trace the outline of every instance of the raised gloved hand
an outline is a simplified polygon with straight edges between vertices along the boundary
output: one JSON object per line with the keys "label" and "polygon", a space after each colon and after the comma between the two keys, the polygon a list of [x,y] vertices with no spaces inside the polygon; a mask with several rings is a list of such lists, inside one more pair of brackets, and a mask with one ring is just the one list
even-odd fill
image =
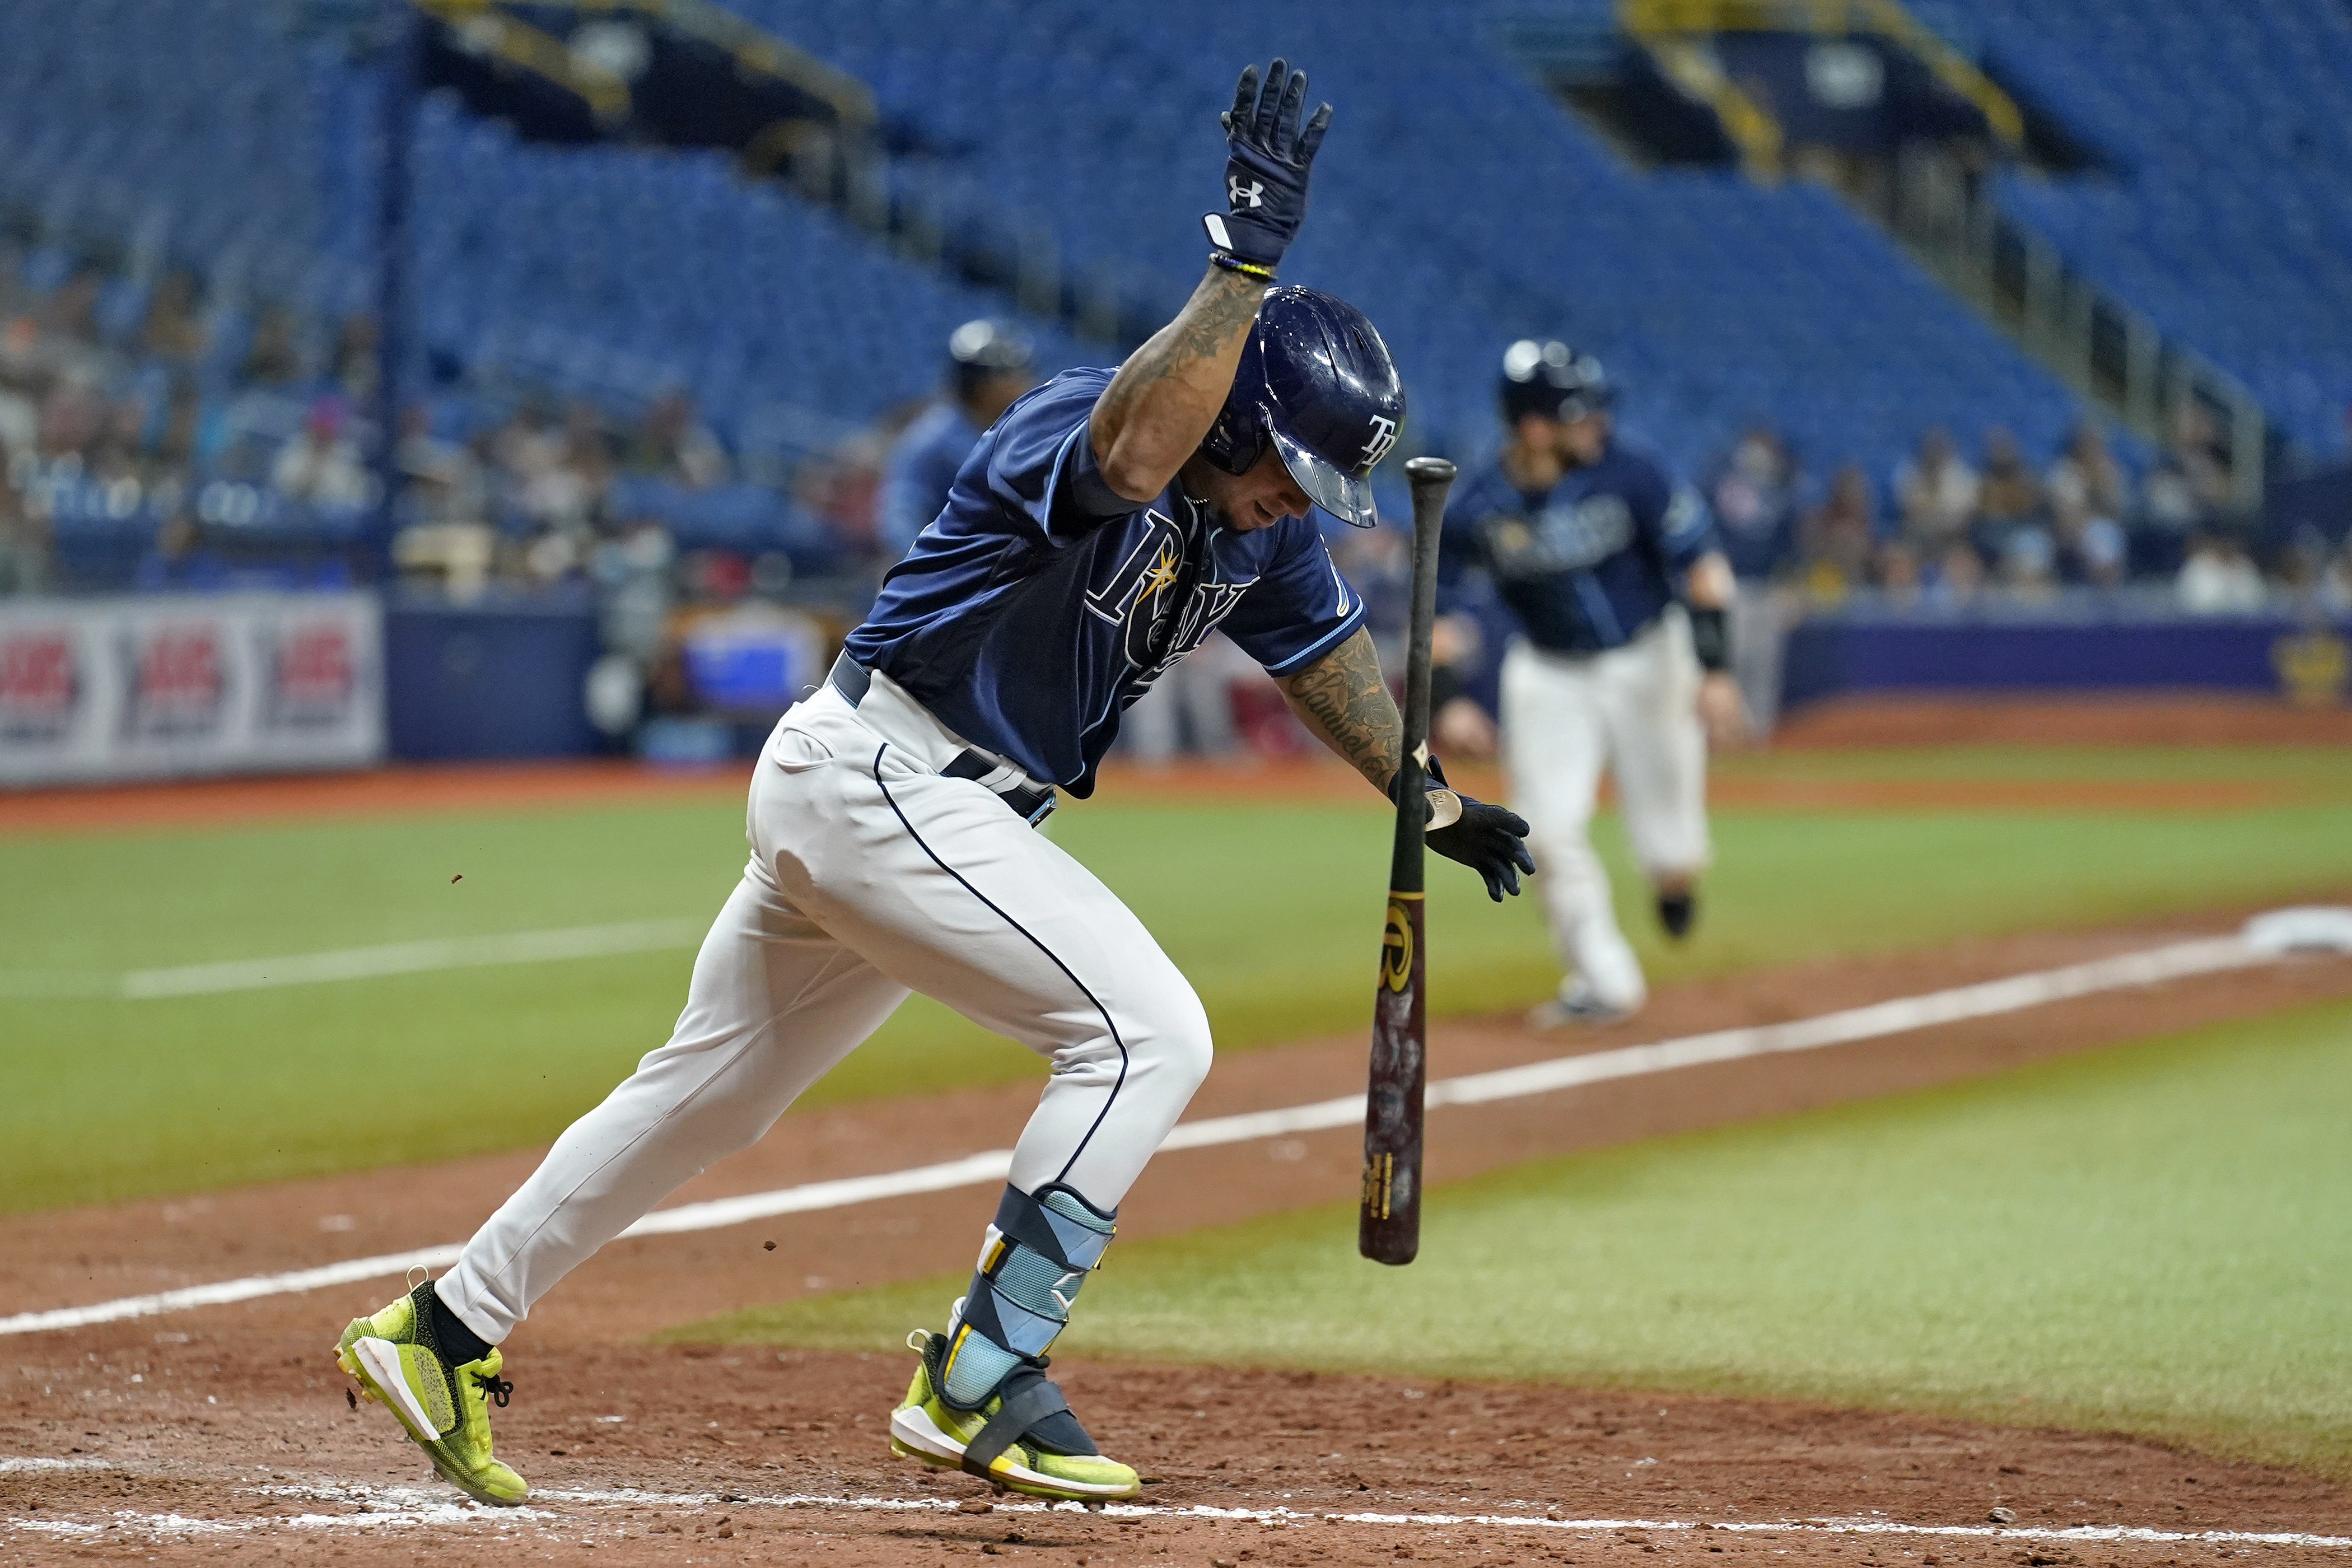
{"label": "raised gloved hand", "polygon": [[[1471,868],[1481,876],[1493,900],[1500,902],[1506,894],[1518,895],[1520,873],[1533,874],[1535,866],[1524,841],[1530,828],[1526,820],[1508,809],[1450,789],[1437,758],[1428,759],[1423,783],[1430,790],[1433,826],[1427,830],[1424,842],[1436,852]],[[1458,802],[1458,815],[1447,818],[1437,813],[1441,796]],[[1391,778],[1388,793],[1393,802],[1402,772]]]}
{"label": "raised gloved hand", "polygon": [[1331,120],[1331,105],[1323,102],[1302,130],[1299,122],[1308,78],[1276,58],[1268,68],[1262,89],[1256,66],[1243,68],[1233,109],[1221,117],[1230,145],[1225,181],[1227,211],[1204,215],[1204,224],[1213,245],[1238,260],[1269,271],[1276,266],[1302,223],[1306,208],[1309,167]]}

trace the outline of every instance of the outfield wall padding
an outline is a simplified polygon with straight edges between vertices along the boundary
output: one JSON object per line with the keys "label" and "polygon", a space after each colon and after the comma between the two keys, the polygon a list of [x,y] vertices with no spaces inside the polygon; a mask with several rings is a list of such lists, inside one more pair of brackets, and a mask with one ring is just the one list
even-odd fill
{"label": "outfield wall padding", "polygon": [[2086,691],[2159,689],[2271,694],[2314,701],[2343,699],[2351,621],[2308,623],[2280,616],[2149,618],[2134,620],[2048,620],[1842,615],[1811,618],[1790,632],[1783,673],[1783,706],[1791,709],[1830,697],[1862,691]]}
{"label": "outfield wall padding", "polygon": [[600,750],[600,737],[585,712],[585,678],[600,651],[596,615],[588,602],[497,604],[465,607],[394,597],[385,613],[386,727],[391,756],[412,761],[580,756]]}

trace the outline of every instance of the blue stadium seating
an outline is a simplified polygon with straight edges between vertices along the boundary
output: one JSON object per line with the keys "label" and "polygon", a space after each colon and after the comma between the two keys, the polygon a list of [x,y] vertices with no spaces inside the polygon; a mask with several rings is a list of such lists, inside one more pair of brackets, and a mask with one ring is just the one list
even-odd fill
{"label": "blue stadium seating", "polygon": [[[719,155],[528,146],[436,100],[419,116],[414,210],[425,342],[448,362],[630,411],[668,384],[685,384],[721,423],[772,402],[799,403],[859,422],[937,384],[945,337],[961,321],[1003,308],[1001,300],[895,258],[824,212],[775,188],[745,185]],[[0,198],[39,209],[60,234],[110,239],[152,260],[112,286],[100,313],[125,331],[140,319],[157,261],[198,267],[229,300],[287,300],[321,322],[371,304],[376,80],[348,62],[336,37],[292,38],[280,30],[284,12],[230,0],[20,0],[8,7],[0,65]],[[252,325],[232,310],[219,319],[204,380],[219,397]],[[1080,358],[1063,334],[1041,331],[1049,364]]]}
{"label": "blue stadium seating", "polygon": [[2352,401],[2352,8],[2338,0],[2243,0],[2222,5],[2186,0],[1979,0],[1969,17],[1991,74],[2068,128],[2105,165],[2101,173],[2048,180],[2013,174],[2001,181],[1999,197],[2009,213],[2048,237],[2070,264],[2243,380],[2291,438],[2315,458],[2352,449],[2345,421]]}
{"label": "blue stadium seating", "polygon": [[1071,267],[1171,305],[1195,275],[1203,247],[1196,216],[1214,198],[1220,149],[1213,124],[1240,62],[1280,52],[1305,62],[1341,115],[1317,173],[1314,215],[1285,275],[1347,295],[1380,321],[1404,367],[1423,438],[1462,448],[1490,439],[1491,381],[1503,342],[1526,331],[1565,332],[1596,347],[1629,387],[1628,418],[1685,468],[1701,462],[1755,416],[1787,427],[1816,464],[1851,455],[1883,474],[1930,423],[1949,424],[1965,445],[1995,421],[2012,425],[2032,448],[2053,447],[2079,410],[2075,398],[1828,195],[1807,187],[1763,192],[1727,174],[1636,174],[1480,37],[1475,13],[1392,0],[1307,0],[1271,10],[1182,0],[1149,7],[1105,7],[1078,0],[729,0],[736,10],[874,85],[886,113],[933,150],[900,162],[900,184],[973,222],[1050,224]]}
{"label": "blue stadium seating", "polygon": [[[1001,300],[890,254],[837,217],[773,186],[746,184],[721,153],[527,145],[438,97],[422,113],[415,150],[415,239],[424,337],[432,353],[485,375],[539,384],[621,406],[639,405],[670,384],[688,386],[722,427],[777,402],[862,422],[937,384],[948,336],[961,321],[1004,309]],[[1040,330],[1042,357],[1056,367],[1084,356],[1060,332]]]}
{"label": "blue stadium seating", "polygon": [[[1491,379],[1502,343],[1526,332],[1566,332],[1604,354],[1628,390],[1627,420],[1687,471],[1759,417],[1788,429],[1816,468],[1852,456],[1883,474],[1929,424],[1948,424],[1966,445],[1997,421],[2046,451],[2078,411],[2074,398],[1827,195],[1806,187],[1760,191],[1728,174],[1633,172],[1451,11],[1391,0],[1308,0],[1272,12],[1181,0],[1146,9],[1048,0],[735,0],[740,12],[873,83],[888,112],[929,148],[894,162],[901,194],[929,192],[961,221],[1013,234],[1046,225],[1069,268],[1171,309],[1198,273],[1220,150],[1213,126],[1238,62],[1283,50],[1306,62],[1343,116],[1318,173],[1315,215],[1286,273],[1354,299],[1382,323],[1406,372],[1423,440],[1460,451],[1492,439]],[[835,218],[775,188],[746,186],[714,155],[530,146],[436,101],[418,127],[415,217],[425,347],[485,376],[626,405],[674,382],[690,387],[722,427],[769,401],[859,420],[931,384],[946,330],[1003,302],[899,259]],[[0,64],[0,192],[331,313],[366,302],[372,85],[327,37],[294,40],[272,30],[284,13],[232,0],[16,0]],[[1108,356],[1043,332],[1048,364]],[[234,363],[232,321],[215,365]]]}

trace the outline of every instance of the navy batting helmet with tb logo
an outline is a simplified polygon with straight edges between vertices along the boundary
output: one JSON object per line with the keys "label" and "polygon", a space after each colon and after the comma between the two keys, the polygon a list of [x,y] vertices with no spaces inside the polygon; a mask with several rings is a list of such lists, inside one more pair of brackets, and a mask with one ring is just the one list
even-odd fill
{"label": "navy batting helmet with tb logo", "polygon": [[1369,474],[1395,444],[1405,412],[1404,390],[1390,353],[1374,327],[1360,310],[1333,296],[1306,288],[1280,287],[1266,293],[1225,405],[1202,445],[1202,453],[1223,471],[1240,475],[1255,465],[1270,441],[1293,479],[1318,507],[1350,524],[1370,528],[1377,522]]}

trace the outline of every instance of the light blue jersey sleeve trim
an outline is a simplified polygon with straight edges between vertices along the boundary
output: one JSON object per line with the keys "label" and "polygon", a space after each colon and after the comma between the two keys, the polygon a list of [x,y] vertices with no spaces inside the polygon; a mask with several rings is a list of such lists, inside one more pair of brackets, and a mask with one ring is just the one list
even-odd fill
{"label": "light blue jersey sleeve trim", "polygon": [[1277,676],[1288,673],[1323,653],[1363,625],[1366,615],[1361,598],[1351,594],[1353,607],[1338,627],[1306,649],[1278,663],[1262,666],[1269,675]]}

